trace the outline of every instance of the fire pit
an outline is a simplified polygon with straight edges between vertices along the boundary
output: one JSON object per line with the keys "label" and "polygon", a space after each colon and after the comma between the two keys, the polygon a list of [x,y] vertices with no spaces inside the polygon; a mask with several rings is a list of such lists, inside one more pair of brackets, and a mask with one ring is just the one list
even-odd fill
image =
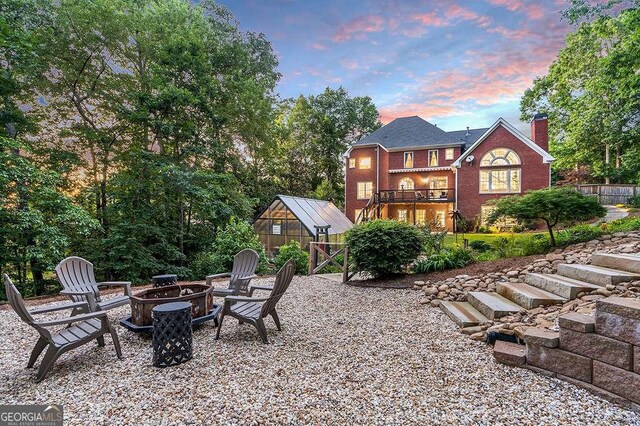
{"label": "fire pit", "polygon": [[217,324],[216,316],[220,309],[220,305],[214,305],[212,293],[214,287],[203,284],[183,284],[181,285],[172,285],[156,288],[146,289],[131,296],[130,299],[132,316],[120,321],[120,324],[133,331],[143,331],[147,332],[152,331],[152,319],[151,312],[154,307],[161,304],[175,302],[190,302],[192,306],[192,324],[198,324],[213,318]]}

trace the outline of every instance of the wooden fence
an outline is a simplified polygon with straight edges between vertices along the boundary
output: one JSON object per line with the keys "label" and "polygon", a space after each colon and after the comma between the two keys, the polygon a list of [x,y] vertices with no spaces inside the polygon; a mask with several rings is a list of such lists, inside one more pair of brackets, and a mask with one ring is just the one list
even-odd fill
{"label": "wooden fence", "polygon": [[[353,277],[354,273],[349,273],[348,262],[348,257],[349,253],[348,248],[344,243],[318,242],[310,242],[309,247],[309,267],[308,272],[310,276],[317,273],[326,266],[331,264],[337,266],[342,273],[342,283],[349,281]],[[336,258],[342,253],[343,257],[342,263],[338,262]]]}
{"label": "wooden fence", "polygon": [[640,186],[636,185],[617,184],[601,185],[596,184],[592,185],[576,185],[577,190],[586,195],[596,196],[601,205],[627,204],[630,198],[640,195]]}

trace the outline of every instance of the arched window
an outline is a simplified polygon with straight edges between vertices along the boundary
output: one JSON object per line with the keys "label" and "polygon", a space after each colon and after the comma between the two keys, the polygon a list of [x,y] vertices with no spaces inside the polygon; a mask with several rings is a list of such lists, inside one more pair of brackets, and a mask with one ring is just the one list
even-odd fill
{"label": "arched window", "polygon": [[398,185],[398,189],[401,190],[410,190],[414,189],[414,181],[410,178],[406,177],[406,178],[401,179]]}
{"label": "arched window", "polygon": [[521,169],[518,167],[521,163],[519,156],[512,150],[504,148],[497,148],[490,151],[483,156],[480,162],[480,166],[487,168],[479,171],[480,189],[480,193],[521,193]]}
{"label": "arched window", "polygon": [[517,165],[521,164],[519,156],[516,153],[509,149],[503,148],[497,148],[490,151],[484,155],[480,163],[480,166],[498,166]]}

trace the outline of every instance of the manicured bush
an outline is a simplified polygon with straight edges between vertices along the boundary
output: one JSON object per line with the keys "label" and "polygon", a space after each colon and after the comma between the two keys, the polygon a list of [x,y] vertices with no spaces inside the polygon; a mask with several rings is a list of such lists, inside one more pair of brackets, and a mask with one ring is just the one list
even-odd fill
{"label": "manicured bush", "polygon": [[413,268],[415,273],[425,273],[463,267],[467,265],[473,261],[473,257],[470,251],[465,249],[454,249],[452,250],[444,250],[438,253],[433,254],[424,259],[417,261]]}
{"label": "manicured bush", "polygon": [[349,249],[350,265],[355,271],[368,273],[374,277],[382,277],[401,273],[403,268],[415,260],[422,251],[424,239],[422,233],[416,228],[408,223],[389,220],[374,220],[357,225],[350,229],[346,235],[346,243]]}
{"label": "manicured bush", "polygon": [[247,248],[255,250],[260,256],[257,272],[264,273],[267,269],[267,261],[264,248],[250,223],[232,218],[228,224],[216,234],[215,240],[212,249],[201,252],[194,256],[191,267],[194,273],[198,277],[202,277],[210,274],[228,272],[232,269],[234,256],[240,251]]}
{"label": "manicured bush", "polygon": [[301,249],[300,243],[296,240],[291,240],[288,244],[281,246],[278,253],[273,260],[277,271],[290,259],[294,259],[296,264],[296,274],[306,275],[308,271],[309,253]]}

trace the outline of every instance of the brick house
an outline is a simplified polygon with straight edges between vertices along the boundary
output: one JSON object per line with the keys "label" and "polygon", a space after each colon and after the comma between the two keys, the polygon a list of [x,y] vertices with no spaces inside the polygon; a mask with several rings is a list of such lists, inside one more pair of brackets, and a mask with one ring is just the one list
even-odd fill
{"label": "brick house", "polygon": [[544,188],[550,186],[550,164],[554,159],[548,152],[548,124],[546,115],[538,114],[531,123],[531,139],[500,117],[491,127],[447,132],[416,116],[399,118],[368,135],[350,147],[345,154],[345,215],[355,223],[365,218],[392,218],[416,224],[430,223],[452,230],[450,212],[456,208],[467,219],[486,217],[489,210],[488,201],[505,195],[520,194],[530,190]]}

